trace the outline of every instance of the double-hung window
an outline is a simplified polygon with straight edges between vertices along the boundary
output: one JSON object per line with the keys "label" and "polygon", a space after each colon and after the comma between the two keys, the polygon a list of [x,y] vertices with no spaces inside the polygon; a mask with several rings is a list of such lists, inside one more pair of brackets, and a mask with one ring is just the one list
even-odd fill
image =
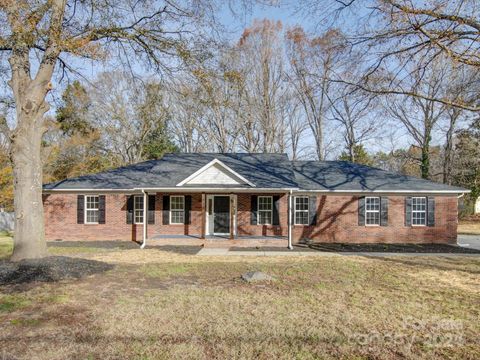
{"label": "double-hung window", "polygon": [[144,199],[143,195],[136,195],[134,198],[134,223],[137,224],[143,224],[144,218]]}
{"label": "double-hung window", "polygon": [[98,224],[99,222],[99,196],[97,195],[86,195],[85,198],[85,223],[88,224]]}
{"label": "double-hung window", "polygon": [[380,225],[380,197],[366,197],[365,200],[365,224],[368,225]]}
{"label": "double-hung window", "polygon": [[300,197],[295,197],[295,225],[308,225],[309,223],[309,198],[306,196],[298,196]]}
{"label": "double-hung window", "polygon": [[268,225],[272,224],[273,212],[273,200],[272,196],[259,196],[258,199],[258,224],[264,225]]}
{"label": "double-hung window", "polygon": [[412,225],[423,226],[427,225],[426,224],[427,202],[427,198],[425,197],[412,197],[412,208],[411,206]]}
{"label": "double-hung window", "polygon": [[170,196],[170,224],[184,224],[185,216],[185,200],[184,196]]}

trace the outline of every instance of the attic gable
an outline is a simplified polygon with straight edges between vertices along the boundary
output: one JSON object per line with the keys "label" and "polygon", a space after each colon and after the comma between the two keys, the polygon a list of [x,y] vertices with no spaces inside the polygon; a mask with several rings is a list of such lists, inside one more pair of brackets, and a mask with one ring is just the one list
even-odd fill
{"label": "attic gable", "polygon": [[226,165],[217,159],[215,159],[176,185],[178,186],[193,185],[248,185],[254,187],[255,185]]}

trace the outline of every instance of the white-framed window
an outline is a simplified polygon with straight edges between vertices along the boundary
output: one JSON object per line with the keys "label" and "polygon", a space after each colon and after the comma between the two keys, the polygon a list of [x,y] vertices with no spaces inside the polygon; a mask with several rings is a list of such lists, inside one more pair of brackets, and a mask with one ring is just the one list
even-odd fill
{"label": "white-framed window", "polygon": [[299,196],[294,198],[295,202],[295,225],[309,225],[309,200],[308,196]]}
{"label": "white-framed window", "polygon": [[412,225],[417,226],[424,226],[426,225],[427,213],[427,198],[425,197],[412,197],[411,216],[412,216],[411,221]]}
{"label": "white-framed window", "polygon": [[185,216],[185,200],[184,196],[170,196],[170,224],[184,224]]}
{"label": "white-framed window", "polygon": [[273,197],[271,196],[258,196],[258,224],[261,225],[270,225],[272,224],[273,214]]}
{"label": "white-framed window", "polygon": [[144,218],[144,199],[143,195],[135,195],[134,198],[134,223],[137,224],[143,224]]}
{"label": "white-framed window", "polygon": [[86,195],[85,198],[85,223],[88,224],[98,224],[99,220],[99,196],[97,195]]}
{"label": "white-framed window", "polygon": [[380,197],[366,197],[365,200],[365,224],[368,225],[380,225]]}

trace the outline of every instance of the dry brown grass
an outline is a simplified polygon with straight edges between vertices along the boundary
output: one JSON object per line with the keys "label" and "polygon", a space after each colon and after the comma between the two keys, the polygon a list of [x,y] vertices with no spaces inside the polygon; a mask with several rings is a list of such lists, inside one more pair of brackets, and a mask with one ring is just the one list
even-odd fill
{"label": "dry brown grass", "polygon": [[461,234],[469,234],[480,235],[480,221],[460,221],[458,225],[458,233]]}
{"label": "dry brown grass", "polygon": [[[16,288],[0,288],[0,356],[31,359],[99,358],[103,359],[120,358],[154,359],[161,358],[235,359],[254,358],[262,359],[367,358],[476,358],[479,352],[480,257],[407,257],[376,258],[336,256],[314,257],[202,257],[151,249],[81,253],[84,257],[116,263],[114,270],[81,280]],[[238,278],[243,272],[257,269],[277,277],[275,282],[259,284],[245,284]],[[437,343],[430,341],[438,336]]]}

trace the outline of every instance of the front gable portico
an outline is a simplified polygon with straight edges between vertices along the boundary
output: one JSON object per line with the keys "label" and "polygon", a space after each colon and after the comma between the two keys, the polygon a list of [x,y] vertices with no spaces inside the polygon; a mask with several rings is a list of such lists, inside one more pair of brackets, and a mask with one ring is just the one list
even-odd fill
{"label": "front gable portico", "polygon": [[247,185],[252,187],[256,187],[253,183],[235,171],[219,160],[215,158],[215,159],[199,169],[177,184],[177,186],[197,185],[220,185],[218,186],[227,185]]}

